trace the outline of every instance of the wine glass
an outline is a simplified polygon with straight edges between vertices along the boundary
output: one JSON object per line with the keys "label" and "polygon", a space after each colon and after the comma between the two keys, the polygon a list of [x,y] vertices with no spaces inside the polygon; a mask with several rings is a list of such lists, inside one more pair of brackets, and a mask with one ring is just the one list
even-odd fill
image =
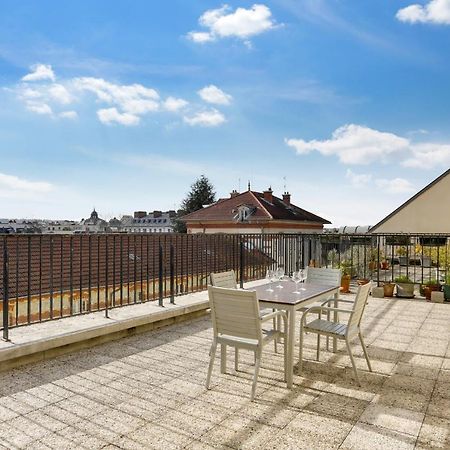
{"label": "wine glass", "polygon": [[301,277],[299,272],[298,271],[294,271],[292,274],[292,277],[291,277],[295,284],[295,291],[292,293],[297,294],[301,293],[298,289],[298,285],[301,281]]}
{"label": "wine glass", "polygon": [[[298,273],[299,273],[300,282],[303,283],[306,281],[307,275],[307,271],[304,269],[300,269]],[[301,286],[300,291],[304,291],[307,289]]]}
{"label": "wine glass", "polygon": [[280,289],[284,287],[281,284],[281,282],[285,274],[284,267],[280,266],[277,269],[276,274],[279,281],[279,283],[276,287]]}
{"label": "wine glass", "polygon": [[272,284],[271,284],[274,280],[274,271],[271,269],[267,269],[266,276],[266,280],[268,280],[270,284],[269,285],[268,289],[266,289],[266,291],[271,292],[273,292]]}

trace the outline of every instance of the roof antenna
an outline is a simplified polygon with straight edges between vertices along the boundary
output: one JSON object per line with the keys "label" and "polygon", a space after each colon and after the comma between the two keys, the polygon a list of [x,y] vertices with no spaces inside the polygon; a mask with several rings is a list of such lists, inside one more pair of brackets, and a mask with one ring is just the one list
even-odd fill
{"label": "roof antenna", "polygon": [[242,179],[238,178],[238,188],[239,194],[241,191],[241,180]]}
{"label": "roof antenna", "polygon": [[284,184],[284,192],[287,193],[287,187],[286,180],[286,176],[283,176]]}
{"label": "roof antenna", "polygon": [[250,179],[248,182],[248,191],[252,190],[251,189]]}

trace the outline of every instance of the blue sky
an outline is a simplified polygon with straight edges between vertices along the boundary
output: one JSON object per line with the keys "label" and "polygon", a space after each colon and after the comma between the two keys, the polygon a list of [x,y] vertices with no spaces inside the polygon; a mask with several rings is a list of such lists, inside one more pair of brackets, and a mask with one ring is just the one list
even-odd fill
{"label": "blue sky", "polygon": [[279,0],[261,2],[169,1],[16,1],[2,0],[0,8],[0,217],[86,218],[93,206],[106,218],[138,210],[175,209],[197,176],[204,173],[212,180],[219,196],[226,196],[233,189],[245,189],[249,179],[256,191],[271,187],[280,196],[286,184],[294,203],[333,221],[333,225],[374,224],[450,166],[450,0],[415,1]]}

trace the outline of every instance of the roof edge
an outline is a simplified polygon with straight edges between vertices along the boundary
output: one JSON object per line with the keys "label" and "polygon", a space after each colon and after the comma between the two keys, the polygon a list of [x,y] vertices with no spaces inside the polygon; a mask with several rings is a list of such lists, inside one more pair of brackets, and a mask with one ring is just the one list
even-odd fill
{"label": "roof edge", "polygon": [[450,174],[450,168],[443,173],[435,179],[414,195],[402,204],[383,219],[372,227],[368,233],[373,233],[376,229],[387,221],[392,217],[411,203],[448,175]]}

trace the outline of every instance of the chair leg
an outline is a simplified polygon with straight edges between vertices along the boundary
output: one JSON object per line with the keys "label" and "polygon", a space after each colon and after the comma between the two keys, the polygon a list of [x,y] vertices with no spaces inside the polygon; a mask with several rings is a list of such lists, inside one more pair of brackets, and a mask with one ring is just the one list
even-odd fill
{"label": "chair leg", "polygon": [[363,349],[363,350],[366,361],[370,372],[372,372],[371,364],[369,359],[367,351],[364,340],[363,339],[361,332],[360,331],[358,335]]}
{"label": "chair leg", "polygon": [[210,350],[210,359],[207,377],[206,384],[206,388],[209,389],[210,389],[210,381],[212,373],[215,356],[216,352],[217,344],[218,343],[214,342],[213,343]]}
{"label": "chair leg", "polygon": [[[274,352],[277,353],[278,353],[278,346],[279,336],[276,336],[274,339]],[[280,330],[280,325],[279,322],[277,326],[277,323],[276,318],[273,319],[273,324],[274,330]]]}
{"label": "chair leg", "polygon": [[320,337],[321,337],[320,333],[317,333],[317,353],[316,358],[318,362],[320,358],[320,339],[321,341]]}
{"label": "chair leg", "polygon": [[300,332],[299,351],[299,370],[300,374],[302,370],[303,358],[303,345],[304,335],[303,326],[301,322],[300,327]]}
{"label": "chair leg", "polygon": [[226,367],[227,363],[226,359],[227,355],[227,347],[225,344],[221,344],[221,373],[225,374],[226,372]]}
{"label": "chair leg", "polygon": [[260,364],[261,358],[261,350],[258,348],[255,352],[256,363],[255,364],[255,368],[253,381],[251,395],[251,401],[253,401],[255,396],[257,381],[259,373]]}
{"label": "chair leg", "polygon": [[288,362],[288,353],[287,338],[286,336],[287,330],[284,330],[284,335],[283,339],[284,345],[283,344],[284,352],[284,380],[287,381]]}
{"label": "chair leg", "polygon": [[347,348],[350,358],[353,368],[355,375],[356,380],[359,386],[360,385],[361,387],[361,384],[357,370],[355,361],[353,355],[351,351],[350,345],[347,339],[345,339],[346,344]]}
{"label": "chair leg", "polygon": [[238,347],[235,347],[235,371],[238,371],[239,357],[239,351]]}

